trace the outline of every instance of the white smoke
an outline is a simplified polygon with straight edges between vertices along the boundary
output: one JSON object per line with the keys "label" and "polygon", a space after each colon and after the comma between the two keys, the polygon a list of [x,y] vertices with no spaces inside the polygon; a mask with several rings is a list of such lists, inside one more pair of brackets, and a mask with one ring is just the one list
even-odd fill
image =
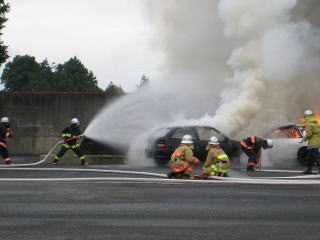
{"label": "white smoke", "polygon": [[315,10],[320,4],[313,0],[174,0],[145,0],[146,11],[149,21],[156,33],[154,39],[150,40],[153,46],[162,51],[165,60],[162,67],[163,76],[158,79],[151,79],[152,86],[134,94],[130,94],[117,102],[105,108],[92,122],[86,132],[91,137],[107,143],[129,143],[135,140],[137,136],[163,124],[198,124],[211,125],[226,133],[239,138],[243,136],[261,134],[274,126],[296,121],[306,109],[319,109],[320,96],[319,91],[320,61],[320,32],[314,16],[309,18],[307,9],[312,9],[315,13],[320,12]]}
{"label": "white smoke", "polygon": [[[225,36],[240,39],[244,43],[233,51],[227,63],[233,71],[233,76],[225,81],[230,85],[221,94],[221,103],[213,120],[214,125],[223,129],[230,134],[236,135],[249,126],[252,120],[262,112],[268,112],[276,110],[281,111],[280,115],[289,121],[285,114],[291,111],[303,111],[298,103],[296,109],[288,108],[291,97],[288,93],[285,106],[278,105],[277,101],[282,100],[282,94],[287,94],[283,85],[294,85],[298,95],[303,83],[307,80],[309,73],[316,75],[319,71],[320,64],[319,53],[319,31],[306,22],[293,22],[290,13],[298,3],[294,0],[222,0],[219,3],[219,14],[225,25]],[[263,124],[257,124],[258,128]]]}

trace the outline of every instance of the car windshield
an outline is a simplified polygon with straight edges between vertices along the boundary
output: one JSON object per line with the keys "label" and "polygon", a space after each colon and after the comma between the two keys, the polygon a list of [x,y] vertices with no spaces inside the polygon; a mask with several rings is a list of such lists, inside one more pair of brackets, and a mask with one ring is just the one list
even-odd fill
{"label": "car windshield", "polygon": [[149,140],[153,140],[164,136],[169,132],[170,128],[159,128],[150,135]]}

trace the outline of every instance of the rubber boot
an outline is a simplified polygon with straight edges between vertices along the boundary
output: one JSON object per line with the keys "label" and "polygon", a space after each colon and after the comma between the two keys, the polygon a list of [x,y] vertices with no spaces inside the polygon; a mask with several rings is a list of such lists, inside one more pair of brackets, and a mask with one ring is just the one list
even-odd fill
{"label": "rubber boot", "polygon": [[171,179],[173,178],[174,174],[171,172],[170,171],[167,175],[168,178]]}
{"label": "rubber boot", "polygon": [[302,173],[305,174],[312,174],[312,167],[308,166],[308,168]]}
{"label": "rubber boot", "polygon": [[89,162],[84,161],[86,160],[81,160],[81,165],[86,166],[90,165],[87,163]]}

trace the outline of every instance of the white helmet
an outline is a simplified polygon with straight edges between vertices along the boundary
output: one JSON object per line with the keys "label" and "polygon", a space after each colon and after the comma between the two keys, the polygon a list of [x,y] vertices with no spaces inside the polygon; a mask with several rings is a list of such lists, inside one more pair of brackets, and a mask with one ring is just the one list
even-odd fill
{"label": "white helmet", "polygon": [[304,117],[306,117],[313,114],[312,110],[309,109],[304,112]]}
{"label": "white helmet", "polygon": [[213,136],[209,139],[211,140],[207,143],[214,145],[219,145],[218,138],[214,136]]}
{"label": "white helmet", "polygon": [[184,135],[181,142],[183,144],[193,144],[192,136],[188,134],[186,135]]}
{"label": "white helmet", "polygon": [[5,117],[1,118],[1,123],[9,123],[10,121],[8,117]]}
{"label": "white helmet", "polygon": [[273,148],[273,140],[271,139],[267,139],[268,148]]}
{"label": "white helmet", "polygon": [[71,124],[80,124],[80,120],[79,122],[78,118],[74,118],[72,119],[71,120]]}

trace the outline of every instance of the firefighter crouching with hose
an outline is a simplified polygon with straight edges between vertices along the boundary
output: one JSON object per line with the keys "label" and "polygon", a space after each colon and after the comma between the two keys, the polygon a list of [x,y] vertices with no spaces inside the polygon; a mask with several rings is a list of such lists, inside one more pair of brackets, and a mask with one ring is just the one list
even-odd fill
{"label": "firefighter crouching with hose", "polygon": [[6,138],[14,138],[11,133],[10,130],[10,121],[8,117],[3,117],[2,119],[1,117],[0,132],[0,152],[6,164],[11,164],[11,158],[10,158],[6,143]]}
{"label": "firefighter crouching with hose", "polygon": [[199,159],[195,158],[193,155],[193,149],[194,149],[192,137],[191,135],[185,135],[183,137],[180,145],[171,156],[170,164],[171,170],[168,174],[168,178],[175,178],[190,179],[191,177],[190,175],[193,171],[196,165],[200,162]]}
{"label": "firefighter crouching with hose", "polygon": [[206,161],[204,165],[202,175],[199,177],[205,179],[209,176],[214,176],[229,177],[228,173],[231,166],[229,159],[227,155],[222,149],[219,144],[217,137],[213,136],[208,143],[206,150],[208,150]]}
{"label": "firefighter crouching with hose", "polygon": [[265,140],[261,138],[255,136],[251,136],[244,139],[240,142],[241,147],[244,153],[248,156],[247,171],[258,171],[260,167],[261,163],[261,152],[262,148],[264,149],[271,148],[273,147],[273,143],[272,139],[269,139]]}
{"label": "firefighter crouching with hose", "polygon": [[86,157],[82,152],[80,148],[80,144],[78,144],[77,139],[78,139],[83,136],[79,128],[80,124],[80,122],[77,118],[73,118],[71,121],[71,125],[70,126],[65,128],[62,132],[62,137],[64,140],[64,145],[63,143],[60,150],[56,155],[54,160],[53,165],[57,165],[59,161],[66,152],[70,149],[72,149],[77,155],[80,159],[81,161],[81,165],[85,166],[89,164],[85,161]]}

